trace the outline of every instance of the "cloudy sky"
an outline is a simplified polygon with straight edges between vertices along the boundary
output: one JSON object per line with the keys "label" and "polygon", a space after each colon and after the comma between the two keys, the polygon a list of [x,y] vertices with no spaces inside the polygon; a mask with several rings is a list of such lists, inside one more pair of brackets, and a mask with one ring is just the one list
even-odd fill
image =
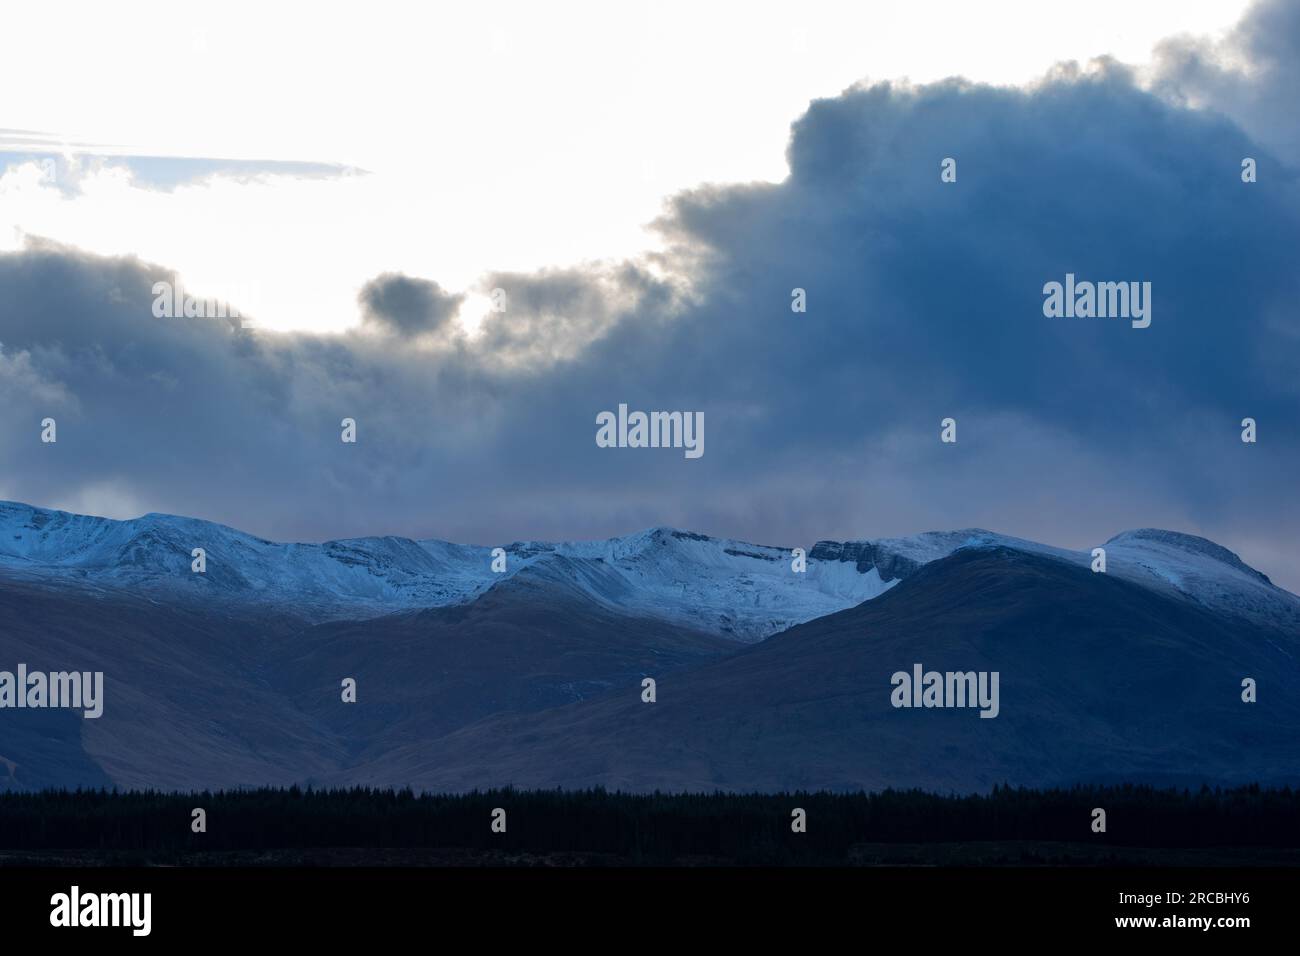
{"label": "cloudy sky", "polygon": [[[1081,548],[1128,528],[1157,525],[1211,536],[1295,591],[1300,589],[1295,475],[1300,474],[1300,183],[1300,4],[1246,3],[757,4],[476,4],[463,13],[385,4],[323,12],[309,5],[47,9],[35,3],[6,9],[0,60],[0,118],[0,498],[123,518],[155,510],[201,516],[280,540],[390,533],[478,542],[607,536],[661,523],[781,545],[978,526]],[[1043,317],[1042,285],[1070,272],[1085,278],[1152,282],[1152,324]],[[707,453],[597,448],[595,416],[616,406],[705,412]],[[164,279],[238,305],[250,326],[153,316],[153,284]],[[341,418],[357,419],[358,443],[339,442]],[[957,444],[938,441],[942,418],[958,420]],[[40,443],[42,418],[58,420],[58,443]],[[957,183],[939,182],[944,157],[958,160]],[[1260,423],[1256,445],[1239,440],[1246,416]],[[1242,158],[1257,160],[1258,183],[1241,182]],[[807,290],[807,312],[789,310],[794,287]],[[490,290],[506,290],[506,311],[490,311]]]}

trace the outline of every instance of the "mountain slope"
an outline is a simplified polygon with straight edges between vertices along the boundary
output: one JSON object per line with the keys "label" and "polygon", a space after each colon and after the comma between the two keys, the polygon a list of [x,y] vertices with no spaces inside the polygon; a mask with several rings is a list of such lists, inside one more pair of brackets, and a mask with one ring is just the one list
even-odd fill
{"label": "mountain slope", "polygon": [[234,617],[210,605],[159,602],[120,591],[92,592],[76,587],[31,585],[0,578],[0,670],[13,671],[18,662],[27,664],[30,671],[103,671],[103,716],[85,720],[79,711],[0,709],[0,788],[107,786],[174,788],[283,784],[341,767],[344,748],[330,733],[269,686],[256,664],[254,650],[261,643],[285,640],[301,623],[294,618],[266,612],[253,619]]}
{"label": "mountain slope", "polygon": [[[942,791],[986,790],[996,783],[1047,785],[1113,780],[1190,784],[1254,781],[1296,784],[1299,780],[1300,678],[1296,640],[1231,621],[1179,598],[1047,556],[1001,547],[964,549],[914,570],[905,581],[875,601],[789,630],[745,651],[660,682],[657,704],[643,704],[631,684],[613,695],[528,718],[494,717],[422,746],[403,748],[349,774],[348,779],[377,783],[404,781],[435,790],[501,785],[683,790],[920,787]],[[890,703],[891,675],[917,664],[940,671],[999,671],[1001,714],[985,720],[973,709],[896,709]],[[1259,681],[1259,703],[1242,703],[1240,682],[1247,676]]]}
{"label": "mountain slope", "polygon": [[[617,686],[638,686],[644,675],[660,675],[723,656],[736,648],[733,642],[697,630],[612,610],[560,576],[557,582],[536,566],[527,568],[466,605],[411,612],[358,622],[326,622],[268,646],[264,658],[268,681],[296,707],[346,742],[350,763],[366,760],[410,741],[415,747],[487,716],[503,712],[530,713],[598,696]],[[347,675],[357,680],[358,704],[340,705],[340,680]]]}
{"label": "mountain slope", "polygon": [[[1245,564],[1236,554],[1202,537],[1158,529],[1137,529],[1117,534],[1102,544],[1106,554],[1106,573],[1212,610],[1286,632],[1300,631],[1300,598],[1272,584],[1268,577]],[[852,565],[860,574],[875,570],[887,583],[904,579],[926,564],[947,557],[960,549],[998,547],[1067,561],[1088,568],[1094,561],[1092,551],[1072,551],[978,529],[951,532],[929,532],[907,537],[872,541],[820,542],[811,550],[810,557],[825,565],[835,562]]]}
{"label": "mountain slope", "polygon": [[[532,712],[581,700],[618,686],[718,657],[736,648],[734,642],[695,630],[613,611],[572,585],[561,586],[527,569],[468,604],[351,621],[308,622],[292,611],[140,596],[121,589],[93,590],[69,584],[34,584],[0,578],[0,671],[25,663],[31,671],[103,671],[104,715],[92,720],[70,710],[0,709],[0,789],[115,785],[130,788],[195,789],[321,781],[399,746],[428,741],[491,714]],[[340,683],[349,676],[357,681],[357,703],[343,704]]]}

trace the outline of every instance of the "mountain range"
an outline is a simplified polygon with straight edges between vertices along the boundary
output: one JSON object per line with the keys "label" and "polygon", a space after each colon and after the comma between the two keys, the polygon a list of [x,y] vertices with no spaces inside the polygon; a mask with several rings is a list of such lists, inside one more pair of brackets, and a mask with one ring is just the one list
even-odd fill
{"label": "mountain range", "polygon": [[[1214,542],[1179,532],[1140,528],[1105,540],[1105,573],[1095,572],[1093,550],[1073,551],[981,530],[925,533],[903,538],[818,542],[806,550],[806,572],[795,571],[793,548],[757,545],[662,527],[603,541],[472,546],[393,537],[284,545],[198,519],[155,514],[118,522],[2,501],[0,508],[0,669],[103,671],[105,715],[88,721],[73,711],[0,709],[0,789],[82,785],[180,789],[298,783],[398,785],[443,791],[502,785],[673,790],[914,787],[968,793],[1003,783],[1043,786],[1076,782],[1295,783],[1300,779],[1300,600]],[[900,709],[891,704],[891,676],[916,664],[942,672],[998,672],[1001,713],[986,721],[970,709]],[[343,678],[356,681],[356,703],[341,700]],[[1242,700],[1247,677],[1256,683],[1256,702]],[[191,570],[196,548],[204,549],[204,572]],[[646,677],[655,679],[655,701],[643,700]]]}

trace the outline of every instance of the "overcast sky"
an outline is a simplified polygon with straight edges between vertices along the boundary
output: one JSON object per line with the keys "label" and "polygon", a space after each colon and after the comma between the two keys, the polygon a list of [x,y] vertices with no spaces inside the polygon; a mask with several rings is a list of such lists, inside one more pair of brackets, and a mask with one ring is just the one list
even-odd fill
{"label": "overcast sky", "polygon": [[[662,523],[782,545],[974,525],[1080,548],[1135,526],[1161,526],[1207,535],[1297,591],[1295,476],[1300,472],[1298,119],[1300,20],[1295,3],[1235,4],[1014,4],[975,16],[966,5],[657,5],[634,14],[608,6],[478,6],[460,17],[368,4],[364,17],[297,10],[78,10],[72,36],[36,4],[18,8],[0,36],[0,84],[25,94],[4,99],[0,131],[0,497],[121,518],[156,510],[197,515],[281,540],[389,533],[479,542],[602,536]],[[1152,324],[1044,317],[1041,287],[1069,271],[1082,278],[1152,282]],[[595,416],[618,407],[704,411],[706,453],[597,448]],[[152,285],[163,278],[237,302],[255,329],[236,334],[222,321],[154,318]],[[58,443],[41,445],[39,422],[58,420]],[[358,443],[339,442],[342,417],[358,421]],[[939,421],[957,419],[957,444],[939,442]],[[957,183],[940,183],[942,158],[958,159]],[[1258,443],[1239,441],[1245,416],[1259,421]],[[1258,183],[1241,182],[1242,157],[1257,159]],[[792,288],[807,290],[808,312],[790,312]],[[489,312],[491,289],[506,290],[507,311]]]}

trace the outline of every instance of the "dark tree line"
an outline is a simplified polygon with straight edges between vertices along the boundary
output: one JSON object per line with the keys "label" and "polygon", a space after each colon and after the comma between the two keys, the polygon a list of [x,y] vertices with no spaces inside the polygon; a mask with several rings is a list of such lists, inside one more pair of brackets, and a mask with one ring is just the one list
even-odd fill
{"label": "dark tree line", "polygon": [[[751,863],[841,863],[854,844],[930,844],[978,841],[1043,841],[1157,848],[1247,847],[1300,848],[1300,792],[1259,788],[1185,790],[1119,786],[1040,790],[999,787],[987,795],[944,796],[921,792],[744,794],[624,794],[603,791],[492,791],[455,795],[417,794],[408,789],[265,789],[184,794],[93,790],[0,793],[0,850],[50,851],[83,850],[141,854],[159,858],[204,852],[320,848],[459,848],[545,854],[569,852],[611,854],[632,863],[657,863],[696,857]],[[508,812],[506,833],[491,832],[491,811],[500,806]],[[191,810],[206,810],[207,832],[191,832]],[[1092,833],[1092,809],[1106,809],[1107,832]],[[807,832],[792,833],[792,809],[806,810]]]}

